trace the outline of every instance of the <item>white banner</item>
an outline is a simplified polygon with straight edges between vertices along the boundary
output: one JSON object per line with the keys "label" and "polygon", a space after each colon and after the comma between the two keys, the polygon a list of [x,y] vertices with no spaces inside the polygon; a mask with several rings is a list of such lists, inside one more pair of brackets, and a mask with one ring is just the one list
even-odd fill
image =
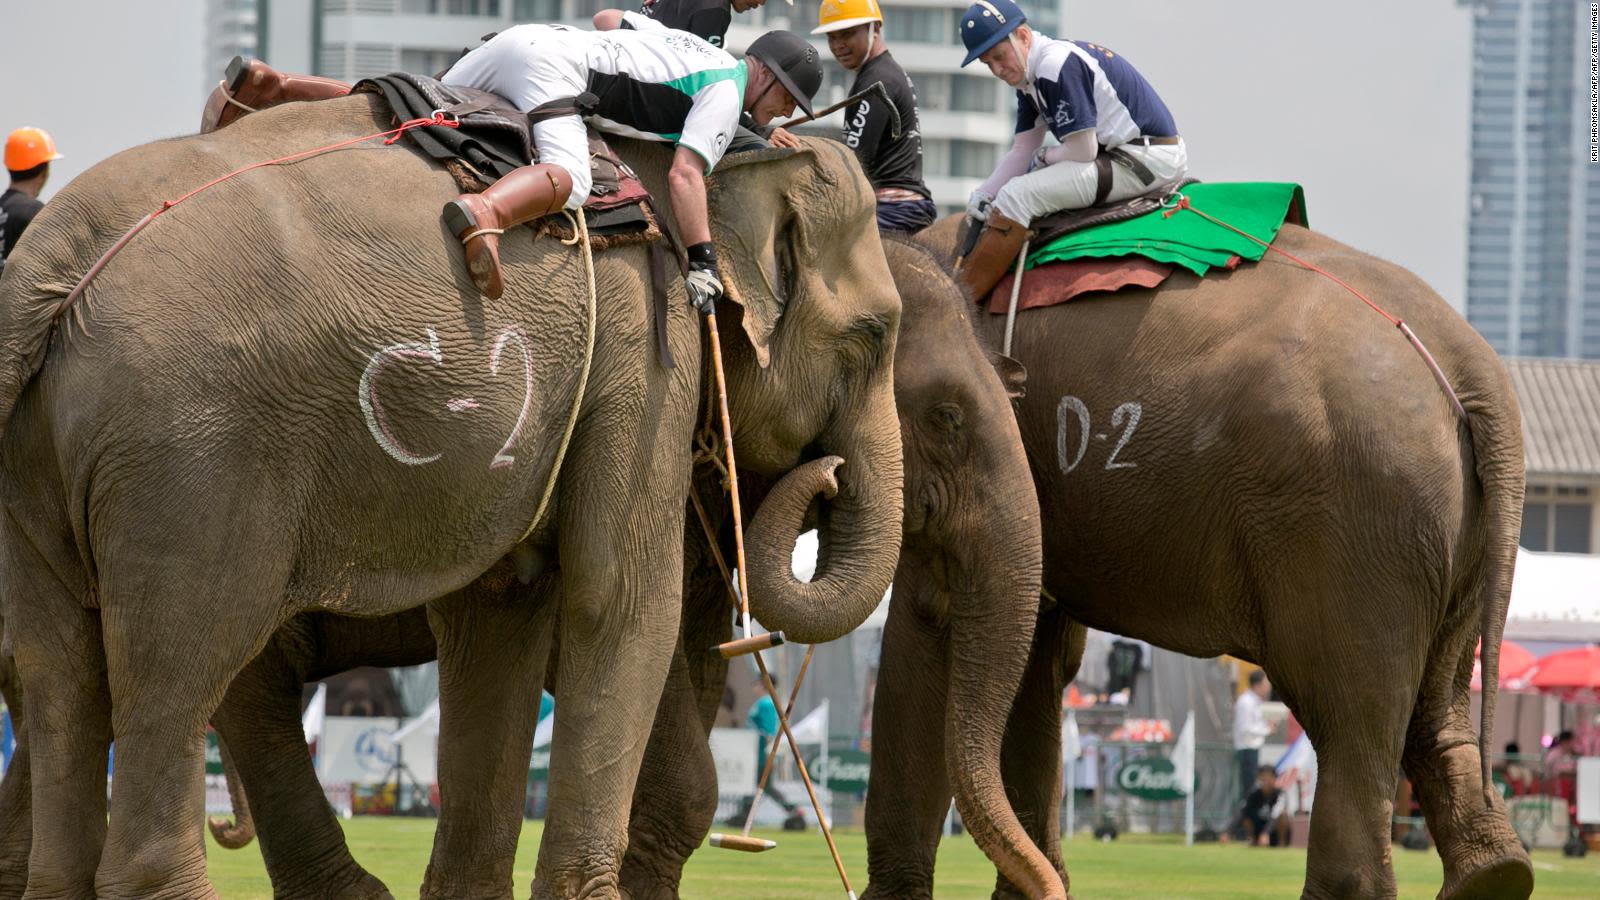
{"label": "white banner", "polygon": [[717,773],[719,794],[733,796],[753,794],[758,783],[757,732],[751,729],[713,728],[710,737],[710,746]]}
{"label": "white banner", "polygon": [[426,786],[436,780],[436,735],[421,729],[397,744],[391,737],[396,729],[393,718],[342,717],[330,716],[325,719],[323,736],[319,742],[318,759],[319,777],[324,782],[345,782],[375,784],[383,781],[397,761],[401,761],[418,782]]}

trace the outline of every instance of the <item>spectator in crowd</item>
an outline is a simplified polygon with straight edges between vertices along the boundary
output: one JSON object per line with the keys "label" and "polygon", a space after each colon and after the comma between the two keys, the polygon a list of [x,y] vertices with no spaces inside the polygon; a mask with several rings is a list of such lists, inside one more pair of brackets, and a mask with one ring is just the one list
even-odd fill
{"label": "spectator in crowd", "polygon": [[1248,796],[1256,780],[1260,750],[1272,729],[1261,709],[1261,704],[1269,697],[1271,688],[1264,671],[1257,669],[1249,673],[1247,689],[1239,695],[1234,705],[1233,744],[1242,800]]}
{"label": "spectator in crowd", "polygon": [[[779,715],[770,693],[763,691],[759,698],[753,703],[746,716],[746,725],[758,732],[757,751],[757,767],[758,779],[763,773],[768,751],[768,742],[776,739],[779,732]],[[775,774],[767,774],[764,793],[774,799],[785,810],[787,817],[783,827],[787,830],[805,830],[805,820],[802,811],[785,797],[777,787]],[[752,794],[745,798],[738,812],[725,821],[727,825],[742,827],[753,806],[758,800],[758,795]],[[771,676],[773,691],[777,690],[779,682],[777,676]]]}
{"label": "spectator in crowd", "polygon": [[1113,641],[1107,658],[1108,678],[1106,686],[1107,702],[1131,706],[1138,674],[1142,667],[1144,655],[1144,643],[1124,638],[1118,638]]}
{"label": "spectator in crowd", "polygon": [[1575,785],[1577,758],[1573,731],[1563,729],[1556,737],[1543,757],[1543,764],[1546,793],[1568,802],[1571,817],[1576,824]]}
{"label": "spectator in crowd", "polygon": [[1537,789],[1536,779],[1533,771],[1522,758],[1519,744],[1513,741],[1505,744],[1505,757],[1502,774],[1511,796],[1535,793]]}
{"label": "spectator in crowd", "polygon": [[1287,810],[1287,795],[1277,784],[1274,766],[1264,765],[1256,769],[1254,787],[1246,796],[1238,816],[1246,838],[1252,846],[1288,847],[1290,842],[1290,821]]}

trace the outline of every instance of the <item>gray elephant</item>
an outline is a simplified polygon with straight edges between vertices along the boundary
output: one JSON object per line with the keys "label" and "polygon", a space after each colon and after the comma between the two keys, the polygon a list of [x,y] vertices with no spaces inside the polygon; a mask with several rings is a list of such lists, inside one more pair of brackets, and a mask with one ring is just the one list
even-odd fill
{"label": "gray elephant", "polygon": [[[1503,364],[1463,319],[1414,275],[1306,229],[1285,225],[1276,245],[1347,280],[1409,323],[1426,341],[1463,402],[1469,419],[1459,422],[1429,370],[1398,331],[1332,282],[1270,254],[1257,265],[1200,280],[1180,274],[1156,290],[1132,290],[1028,312],[1017,323],[1014,354],[1028,369],[1029,392],[1016,411],[1038,490],[1044,534],[1046,592],[1030,664],[1005,740],[1006,785],[1036,841],[1059,866],[1060,696],[1082,653],[1082,632],[1072,619],[1199,657],[1227,654],[1260,663],[1305,728],[1318,752],[1319,780],[1304,890],[1305,897],[1394,897],[1388,835],[1397,770],[1402,765],[1415,785],[1444,864],[1443,900],[1528,897],[1533,873],[1483,765],[1493,728],[1496,657],[1507,608],[1523,492],[1520,416]],[[904,814],[904,804],[867,803],[872,896],[929,897],[943,786],[927,779],[902,786],[929,792],[920,820]],[[915,745],[917,721],[890,711],[940,699],[916,672],[885,668],[878,686],[874,738]],[[909,629],[886,636],[885,655],[935,658],[945,650],[937,637]],[[1479,735],[1471,728],[1469,680],[1480,635],[1487,689]],[[956,219],[947,219],[920,236],[948,259],[954,256]],[[981,342],[998,345],[1004,318],[982,315],[974,320]],[[996,897],[1027,892],[1001,878]]]}
{"label": "gray elephant", "polygon": [[[436,211],[455,191],[448,175],[409,150],[377,143],[250,172],[176,206],[130,242],[69,305],[72,287],[126,227],[199,181],[258,161],[385,130],[389,116],[370,95],[264,110],[220,132],[134,148],[94,168],[60,193],[15,251],[0,287],[0,481],[3,485],[6,637],[22,680],[34,790],[30,891],[53,896],[211,897],[199,841],[201,729],[235,673],[291,615],[310,610],[372,617],[414,607],[479,581],[521,543],[554,559],[561,573],[562,681],[571,691],[557,718],[549,820],[534,887],[536,896],[615,896],[629,801],[677,631],[687,448],[703,388],[699,328],[674,284],[666,328],[677,369],[663,369],[652,355],[645,250],[623,247],[595,259],[593,315],[579,252],[551,241],[507,241],[508,296],[485,302],[472,286]],[[890,580],[898,548],[901,469],[890,376],[899,309],[880,255],[831,249],[877,244],[869,187],[842,148],[812,142],[804,151],[751,154],[716,177],[746,201],[714,225],[732,298],[722,311],[744,325],[724,346],[742,465],[778,480],[813,453],[845,457],[837,496],[824,506],[841,548],[828,581],[804,596],[768,593],[758,615],[804,640],[830,640],[862,620]],[[661,199],[667,153],[654,145],[617,148]],[[114,734],[119,770],[107,820],[100,762]]]}
{"label": "gray elephant", "polygon": [[[961,649],[940,660],[912,660],[926,676],[949,682],[950,715],[935,718],[933,740],[947,744],[959,774],[952,788],[979,845],[1035,897],[1061,896],[1063,889],[1048,862],[1028,841],[1000,786],[1000,734],[1025,661],[1037,595],[1038,520],[1030,511],[1031,486],[1003,386],[973,339],[954,281],[929,252],[910,244],[890,240],[883,246],[904,306],[899,350],[924,363],[896,367],[895,389],[905,460],[905,544],[921,567],[935,561],[953,588],[940,598],[935,627]],[[505,643],[529,652],[492,655],[496,678],[473,677],[465,685],[494,685],[464,699],[442,683],[446,721],[440,747],[443,812],[423,896],[508,896],[532,715],[519,698],[537,696],[552,623],[525,600],[509,603],[432,604],[433,613],[480,617],[440,630],[454,635],[506,631]],[[634,798],[621,886],[632,898],[676,897],[683,863],[709,830],[716,805],[716,778],[707,743],[728,663],[705,649],[729,638],[727,594],[698,522],[689,521],[685,535],[685,610],[681,632]],[[349,857],[299,744],[296,678],[317,668],[302,656],[321,643],[297,639],[283,647],[303,657],[266,652],[237,678],[216,718],[229,743],[238,743],[242,727],[288,735],[237,752],[277,891],[298,896],[305,886],[317,885],[316,897],[365,897],[374,880]],[[794,532],[806,493],[773,502],[768,485],[745,479],[746,499],[759,502],[765,527],[769,513],[788,509],[769,525],[779,534]],[[707,465],[697,471],[696,485],[727,557],[733,551],[717,471]],[[344,641],[371,651],[384,645],[385,624],[351,621],[340,624]],[[1015,391],[1018,369],[1000,360],[1001,371]],[[274,832],[296,834],[294,843],[271,841]],[[515,774],[496,787],[495,769]],[[217,826],[218,838],[238,836]],[[383,628],[366,640],[356,634]]]}

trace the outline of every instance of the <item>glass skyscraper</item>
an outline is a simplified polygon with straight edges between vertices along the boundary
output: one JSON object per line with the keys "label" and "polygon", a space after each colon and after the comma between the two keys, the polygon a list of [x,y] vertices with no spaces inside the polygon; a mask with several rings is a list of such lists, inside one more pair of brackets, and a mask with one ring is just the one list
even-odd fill
{"label": "glass skyscraper", "polygon": [[[1590,3],[1585,0],[1474,0],[1472,120],[1466,313],[1470,321],[1500,354],[1600,359],[1600,165],[1589,163]],[[1395,165],[1427,164],[1419,160],[1407,161],[1406,143],[1396,144]]]}

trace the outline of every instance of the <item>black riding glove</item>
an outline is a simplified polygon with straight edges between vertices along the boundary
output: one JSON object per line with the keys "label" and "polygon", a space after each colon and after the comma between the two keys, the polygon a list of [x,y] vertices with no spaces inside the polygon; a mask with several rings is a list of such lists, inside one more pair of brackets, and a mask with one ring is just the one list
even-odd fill
{"label": "black riding glove", "polygon": [[690,305],[704,315],[714,312],[716,303],[724,296],[724,288],[718,275],[715,250],[712,242],[704,242],[687,247],[688,271],[685,282]]}

